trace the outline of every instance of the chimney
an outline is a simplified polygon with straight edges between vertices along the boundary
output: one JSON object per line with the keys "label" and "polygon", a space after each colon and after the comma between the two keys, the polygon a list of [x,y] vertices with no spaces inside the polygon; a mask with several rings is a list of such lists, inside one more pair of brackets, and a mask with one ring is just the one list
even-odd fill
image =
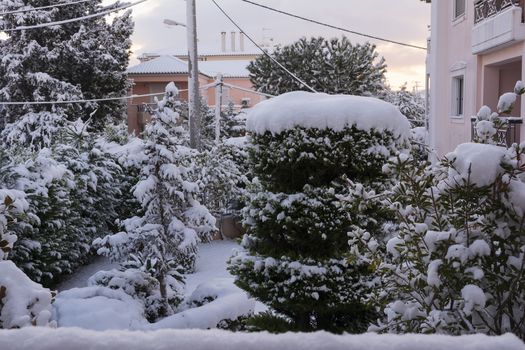
{"label": "chimney", "polygon": [[239,33],[239,37],[240,51],[243,52],[244,52],[245,48],[244,43],[245,45],[244,40],[244,33],[242,32]]}
{"label": "chimney", "polygon": [[226,34],[228,34],[224,31],[222,31],[221,34],[221,50],[223,53],[226,52]]}
{"label": "chimney", "polygon": [[231,51],[234,52],[236,51],[236,33],[237,32],[233,31],[231,33]]}

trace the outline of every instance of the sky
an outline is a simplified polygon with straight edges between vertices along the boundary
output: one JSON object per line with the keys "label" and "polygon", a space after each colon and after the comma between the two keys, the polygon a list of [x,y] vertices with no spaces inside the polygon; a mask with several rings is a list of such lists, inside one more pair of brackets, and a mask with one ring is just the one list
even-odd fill
{"label": "sky", "polygon": [[[430,22],[430,5],[418,0],[258,0],[253,0],[265,5],[355,31],[421,46],[426,46],[426,40],[429,35],[428,26]],[[292,43],[302,37],[321,36],[329,38],[345,35],[354,43],[364,43],[368,39],[279,14],[245,3],[240,0],[216,0],[247,34],[253,37],[259,44],[272,38],[272,43],[284,45]],[[186,4],[184,0],[150,0],[134,8],[135,30],[133,41],[131,65],[138,63],[136,57],[145,52],[157,52],[166,53],[186,51],[186,29],[181,26],[168,26],[162,23],[165,18],[186,24]],[[388,67],[387,82],[392,88],[396,89],[406,82],[410,88],[417,84],[421,90],[424,85],[426,51],[371,40],[377,47],[378,54],[385,57]],[[211,0],[196,0],[199,49],[203,52],[215,51],[220,52],[220,31],[231,32],[235,28],[215,6]]]}

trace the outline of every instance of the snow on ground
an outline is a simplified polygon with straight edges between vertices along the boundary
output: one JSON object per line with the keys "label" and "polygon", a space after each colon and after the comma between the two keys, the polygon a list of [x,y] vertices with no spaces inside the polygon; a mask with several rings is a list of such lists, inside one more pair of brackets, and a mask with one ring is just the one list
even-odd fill
{"label": "snow on ground", "polygon": [[143,329],[147,323],[143,316],[143,309],[142,305],[123,292],[103,287],[86,287],[84,288],[74,288],[70,290],[62,292],[58,295],[54,303],[54,318],[57,319],[58,327],[78,327],[86,329],[103,331],[106,330],[128,330]]}
{"label": "snow on ground", "polygon": [[407,350],[524,350],[525,346],[516,336],[509,334],[498,337],[489,337],[482,334],[457,337],[438,335],[379,335],[372,333],[360,335],[335,335],[323,332],[305,334],[301,333],[291,333],[276,335],[265,333],[234,333],[216,330],[167,330],[148,332],[108,331],[104,333],[70,328],[53,329],[32,327],[16,330],[0,330],[0,349],[19,350],[50,350],[63,349],[86,350],[141,350],[145,349],[166,350],[266,350],[270,349],[289,350]]}
{"label": "snow on ground", "polygon": [[233,250],[241,248],[235,241],[223,240],[200,245],[199,250],[199,257],[196,263],[195,273],[186,276],[185,303],[190,305],[203,301],[207,296],[216,300],[198,307],[190,308],[151,325],[148,329],[162,329],[169,328],[186,329],[197,328],[201,329],[214,328],[219,321],[226,319],[236,319],[240,316],[250,314],[256,310],[260,311],[265,309],[264,305],[257,303],[253,299],[249,299],[246,293],[234,285],[234,278],[227,270],[227,261],[232,255]]}
{"label": "snow on ground", "polygon": [[287,130],[300,126],[308,128],[329,129],[336,131],[342,131],[345,127],[355,125],[358,129],[367,131],[373,128],[379,132],[389,130],[397,137],[407,140],[410,135],[410,125],[408,121],[394,105],[375,98],[345,95],[330,95],[322,93],[313,93],[298,91],[283,94],[277,97],[259,103],[248,112],[247,129],[258,134],[263,134],[268,131],[275,135]]}
{"label": "snow on ground", "polygon": [[[234,278],[227,270],[227,262],[234,249],[240,249],[239,245],[235,241],[222,240],[200,245],[199,255],[196,264],[195,272],[186,276],[185,299],[181,305],[181,312],[166,318],[154,324],[148,324],[141,315],[141,306],[123,292],[101,287],[86,287],[88,278],[100,270],[107,270],[117,267],[104,258],[98,258],[93,263],[82,268],[67,281],[58,287],[62,292],[58,294],[55,304],[55,317],[59,327],[77,327],[94,330],[105,330],[126,329],[139,330],[173,328],[197,328],[201,329],[214,328],[219,321],[226,319],[236,319],[243,315],[266,310],[264,305],[248,298],[247,293],[234,285]],[[208,298],[213,300],[209,302]]]}
{"label": "snow on ground", "polygon": [[110,270],[118,267],[118,263],[112,263],[107,257],[101,256],[96,256],[90,264],[81,267],[72,275],[66,280],[59,284],[56,289],[60,292],[75,288],[87,287],[88,285],[87,280],[94,274],[99,271],[106,270]]}

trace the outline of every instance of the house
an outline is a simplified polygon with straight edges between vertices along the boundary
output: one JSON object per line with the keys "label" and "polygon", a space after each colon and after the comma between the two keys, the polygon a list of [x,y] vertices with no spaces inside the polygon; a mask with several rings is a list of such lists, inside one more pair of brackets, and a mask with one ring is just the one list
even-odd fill
{"label": "house", "polygon": [[[513,91],[516,81],[523,80],[525,45],[524,0],[435,0],[431,2],[432,8],[430,49],[427,63],[430,91],[430,143],[440,156],[454,149],[458,144],[470,141],[473,130],[471,119],[484,104],[495,111],[500,94]],[[502,130],[501,141],[507,144],[525,139],[525,128],[520,128],[521,120],[512,118],[508,130]],[[513,117],[524,117],[523,99],[518,101],[513,111]]]}
{"label": "house", "polygon": [[[226,106],[232,102],[238,109],[250,107],[265,99],[265,97],[255,92],[249,77],[247,67],[249,63],[259,57],[261,53],[245,52],[244,37],[241,32],[238,37],[238,47],[236,32],[231,32],[231,48],[227,51],[226,44],[226,32],[222,32],[221,51],[203,53],[199,53],[199,81],[201,88],[201,95],[208,106],[215,108],[215,87],[211,86],[215,82],[217,75],[221,74],[224,82],[221,106]],[[132,89],[131,94],[138,95],[159,94],[159,99],[164,91],[166,85],[173,81],[181,91],[179,98],[183,101],[188,101],[188,69],[187,54],[177,53],[146,53],[139,57],[140,63],[127,70],[128,76],[132,83]],[[128,105],[128,128],[130,132],[139,132],[143,130],[144,126],[149,120],[150,116],[145,106],[154,104],[156,95],[130,99]]]}

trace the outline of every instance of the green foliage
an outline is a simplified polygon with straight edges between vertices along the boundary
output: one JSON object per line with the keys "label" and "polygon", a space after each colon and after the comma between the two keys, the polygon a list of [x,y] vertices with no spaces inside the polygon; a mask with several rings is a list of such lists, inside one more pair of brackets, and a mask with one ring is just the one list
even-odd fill
{"label": "green foliage", "polygon": [[359,229],[373,235],[380,235],[381,227],[392,215],[376,201],[368,202],[356,199],[375,196],[375,191],[383,191],[388,179],[382,175],[382,165],[404,145],[388,132],[364,131],[352,126],[341,131],[310,129],[299,127],[276,134],[252,135],[249,162],[255,177],[248,189],[248,206],[242,211],[249,235],[242,240],[245,251],[239,252],[231,259],[229,269],[236,277],[236,284],[267,305],[279,316],[265,316],[256,321],[259,328],[277,332],[289,330],[302,331],[326,330],[337,333],[346,332],[358,333],[366,331],[369,323],[377,317],[375,306],[369,297],[375,285],[374,276],[375,265],[373,261],[364,259],[348,246],[349,239],[348,232]]}
{"label": "green foliage", "polygon": [[[384,88],[386,66],[384,58],[379,58],[375,45],[369,43],[353,45],[346,37],[327,40],[321,37],[308,39],[304,38],[290,45],[276,48],[271,54],[276,60],[319,92],[365,96],[371,95],[376,96],[381,94]],[[308,89],[284,71],[276,66],[274,62],[263,54],[248,66],[252,83],[258,91],[274,95],[278,95],[288,92]]]}
{"label": "green foliage", "polygon": [[390,132],[364,131],[352,126],[340,131],[300,128],[295,129],[275,135],[268,132],[263,135],[251,135],[254,146],[250,150],[250,162],[253,168],[254,175],[258,177],[263,185],[273,191],[289,193],[300,191],[307,184],[314,186],[324,186],[344,175],[358,182],[371,182],[381,180],[383,176],[381,168],[388,158],[394,155],[396,150],[394,145],[402,146],[401,142],[395,139]]}
{"label": "green foliage", "polygon": [[378,291],[378,297],[384,305],[385,317],[375,330],[404,333],[446,333],[455,335],[478,332],[495,335],[512,332],[525,340],[523,329],[525,301],[523,274],[525,270],[523,247],[525,243],[525,221],[523,203],[515,199],[522,198],[525,188],[522,181],[524,149],[517,146],[511,150],[485,145],[470,145],[470,154],[484,150],[488,161],[497,153],[502,163],[497,165],[496,176],[481,183],[486,176],[479,171],[485,168],[474,162],[465,170],[456,158],[464,156],[455,152],[434,167],[410,158],[398,158],[391,163],[388,169],[397,175],[398,182],[388,199],[389,206],[395,210],[399,224],[396,234],[387,244],[387,254],[379,252],[374,257],[379,260],[383,284]]}
{"label": "green foliage", "polygon": [[[0,63],[0,94],[3,100],[18,101],[46,101],[102,98],[108,96],[124,96],[129,89],[129,82],[125,73],[128,65],[133,25],[130,11],[109,21],[102,17],[60,25],[60,27],[47,27],[29,31],[12,31],[6,40],[0,41],[0,51],[5,60]],[[97,103],[75,104],[6,106],[0,112],[0,120],[10,123],[24,121],[25,128],[19,128],[25,139],[12,140],[39,148],[49,146],[48,139],[53,133],[52,127],[44,124],[60,123],[60,119],[73,121],[80,117],[85,122],[91,119],[90,129],[101,131],[108,121],[123,120],[126,113],[126,103],[122,101],[106,101]],[[101,1],[91,1],[55,9],[47,9],[7,15],[2,17],[2,26],[6,28],[65,20],[82,16],[99,11],[103,6]],[[30,0],[17,0],[0,4],[0,10],[4,12],[17,8],[30,8],[53,4],[53,1]],[[0,125],[1,131],[4,125]]]}
{"label": "green foliage", "polygon": [[406,116],[413,128],[425,126],[425,99],[418,94],[408,91],[406,82],[399,90],[395,91],[387,90],[384,100],[396,106],[404,116]]}

